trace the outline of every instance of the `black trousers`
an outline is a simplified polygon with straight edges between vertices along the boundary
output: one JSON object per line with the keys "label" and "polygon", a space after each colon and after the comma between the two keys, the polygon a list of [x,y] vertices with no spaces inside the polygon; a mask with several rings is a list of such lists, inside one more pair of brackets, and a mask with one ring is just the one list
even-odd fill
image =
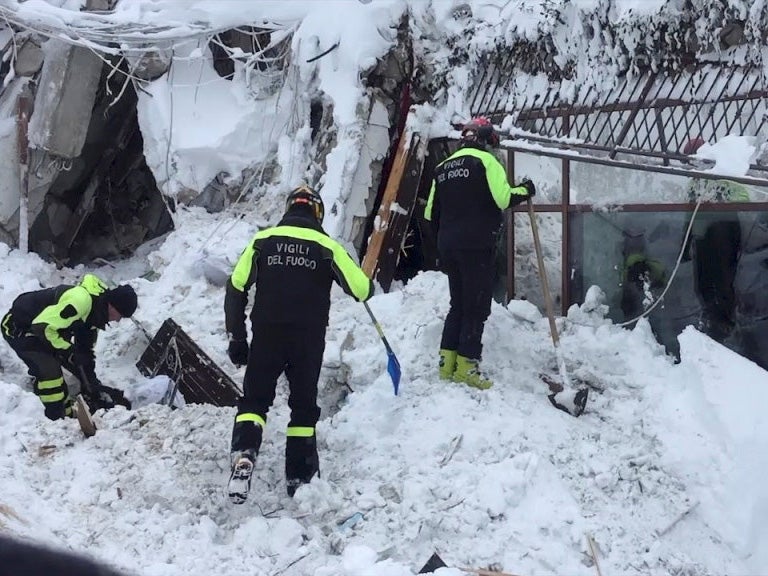
{"label": "black trousers", "polygon": [[67,386],[64,380],[61,362],[48,344],[40,341],[37,337],[27,334],[14,334],[12,330],[7,329],[12,325],[7,316],[2,321],[2,334],[8,344],[28,368],[28,373],[35,379],[34,390],[44,405],[46,416],[52,420],[63,418],[71,413],[70,400]]}
{"label": "black trousers", "polygon": [[239,404],[232,437],[232,452],[251,450],[258,454],[262,438],[262,423],[266,423],[268,411],[274,401],[278,377],[284,372],[289,383],[289,405],[291,413],[287,434],[286,451],[286,477],[308,481],[318,470],[318,459],[314,429],[320,415],[320,409],[317,404],[318,382],[325,345],[326,325],[253,324],[253,334],[243,386],[244,392]]}
{"label": "black trousers", "polygon": [[440,249],[441,269],[448,275],[450,296],[450,308],[444,324],[440,349],[455,350],[462,356],[480,360],[482,353],[482,338],[485,322],[490,314],[495,268],[495,253],[494,249],[474,250],[468,249],[452,250]]}

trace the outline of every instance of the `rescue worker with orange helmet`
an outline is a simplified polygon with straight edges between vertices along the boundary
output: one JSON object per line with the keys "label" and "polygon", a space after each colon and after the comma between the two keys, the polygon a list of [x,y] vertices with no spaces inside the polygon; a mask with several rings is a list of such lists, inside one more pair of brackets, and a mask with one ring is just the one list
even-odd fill
{"label": "rescue worker with orange helmet", "polygon": [[[288,495],[292,496],[300,485],[309,482],[319,471],[315,426],[321,412],[317,404],[318,385],[330,308],[330,292],[334,280],[348,294],[360,302],[369,299],[375,291],[372,282],[343,247],[328,236],[322,227],[324,207],[321,197],[307,185],[301,185],[289,195],[284,216],[277,226],[259,231],[244,249],[227,283],[225,301],[225,318],[229,341],[228,355],[233,364],[247,366],[232,435],[232,471],[228,487],[230,500],[237,504],[244,502],[248,495],[254,464],[260,449],[268,411],[274,400],[278,377],[284,372],[289,383],[289,403],[291,414],[286,433],[285,468]],[[252,340],[248,345],[245,318],[249,291],[254,286],[256,291],[251,312]]]}

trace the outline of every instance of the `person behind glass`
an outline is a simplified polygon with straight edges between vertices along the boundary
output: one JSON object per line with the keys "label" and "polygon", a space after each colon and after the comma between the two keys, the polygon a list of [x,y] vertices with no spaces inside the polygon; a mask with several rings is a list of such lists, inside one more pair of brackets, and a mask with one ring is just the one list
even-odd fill
{"label": "person behind glass", "polygon": [[635,319],[642,315],[655,300],[666,283],[666,271],[664,265],[658,260],[650,258],[644,232],[635,230],[630,230],[623,233],[623,253],[624,257],[621,280],[621,308],[625,321]]}
{"label": "person behind glass", "polygon": [[[694,263],[694,288],[702,308],[698,329],[718,341],[723,341],[731,334],[736,323],[735,319],[736,303],[735,280],[741,248],[742,232],[738,212],[719,211],[707,213],[699,212],[692,228],[689,244],[686,248],[686,254]],[[744,186],[733,181],[693,178],[689,185],[689,200],[694,203],[700,199],[705,202],[750,202],[749,192]],[[695,138],[687,142],[683,150],[686,155],[695,154],[705,143],[702,138]]]}
{"label": "person behind glass", "polygon": [[[285,215],[276,227],[259,231],[244,249],[227,283],[225,301],[225,321],[230,340],[228,353],[233,365],[247,365],[243,386],[244,391],[236,414],[231,443],[232,469],[228,488],[231,501],[237,504],[244,502],[248,495],[254,464],[260,448],[268,411],[274,400],[278,377],[284,372],[289,384],[289,405],[291,413],[286,433],[285,468],[288,495],[292,496],[301,484],[308,483],[319,470],[315,428],[320,412],[317,402],[318,385],[330,308],[330,293],[334,280],[348,294],[358,301],[367,301],[374,293],[373,283],[342,246],[326,234],[322,227],[324,208],[321,196],[305,185],[295,189],[287,198]],[[256,288],[251,314],[252,338],[249,348],[245,323],[245,311],[251,286]]]}
{"label": "person behind glass", "polygon": [[480,389],[490,388],[493,383],[480,372],[484,325],[490,313],[495,269],[495,254],[498,234],[502,221],[502,211],[520,203],[535,195],[535,185],[529,180],[524,180],[519,186],[513,187],[509,185],[504,167],[489,150],[499,145],[499,139],[489,119],[478,117],[465,124],[462,130],[459,149],[436,167],[424,215],[436,227],[437,243],[441,270],[448,274],[450,305],[443,329],[439,353],[439,377],[444,380],[459,382]]}

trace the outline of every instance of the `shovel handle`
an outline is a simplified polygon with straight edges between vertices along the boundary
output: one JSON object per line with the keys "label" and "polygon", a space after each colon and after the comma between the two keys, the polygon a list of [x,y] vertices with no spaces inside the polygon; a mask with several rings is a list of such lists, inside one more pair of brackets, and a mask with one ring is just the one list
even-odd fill
{"label": "shovel handle", "polygon": [[527,198],[527,206],[531,227],[535,251],[537,259],[538,269],[545,305],[546,313],[548,318],[551,336],[556,349],[559,349],[559,337],[554,317],[554,310],[546,272],[544,264],[543,253],[541,246],[537,223],[537,220],[531,198]]}
{"label": "shovel handle", "polygon": [[81,381],[81,388],[86,391],[90,393],[95,392],[93,383],[89,379],[83,366],[78,365],[79,378]]}

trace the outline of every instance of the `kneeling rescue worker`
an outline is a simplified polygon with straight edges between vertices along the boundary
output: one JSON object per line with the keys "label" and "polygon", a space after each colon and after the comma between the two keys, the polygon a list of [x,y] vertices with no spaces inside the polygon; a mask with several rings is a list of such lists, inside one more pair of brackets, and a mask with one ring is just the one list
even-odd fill
{"label": "kneeling rescue worker", "polygon": [[104,330],[107,323],[132,316],[137,307],[137,296],[131,285],[120,285],[111,289],[95,275],[86,274],[78,285],[64,285],[21,294],[14,301],[9,312],[5,315],[0,323],[3,336],[10,346],[27,366],[29,374],[34,378],[34,390],[45,406],[45,414],[51,421],[72,415],[72,402],[62,372],[62,366],[80,380],[82,393],[92,410],[113,407],[116,403],[131,407],[120,390],[102,385],[96,375],[94,348],[99,330]]}
{"label": "kneeling rescue worker", "polygon": [[[228,355],[234,365],[247,365],[243,384],[244,394],[240,400],[232,434],[232,470],[228,487],[229,498],[236,504],[244,502],[248,495],[254,464],[260,448],[268,411],[275,398],[277,379],[284,372],[289,383],[290,419],[286,433],[285,468],[288,495],[292,496],[301,484],[308,483],[319,470],[315,428],[320,412],[317,402],[318,382],[325,345],[325,335],[329,317],[331,282],[336,281],[346,293],[361,302],[370,298],[374,290],[372,282],[341,245],[327,235],[322,227],[324,208],[321,197],[308,186],[299,186],[289,195],[284,216],[277,226],[259,231],[243,251],[227,283],[225,301],[225,319],[229,340]],[[255,295],[251,313],[252,341],[248,345],[245,318],[249,289],[255,285]]]}

